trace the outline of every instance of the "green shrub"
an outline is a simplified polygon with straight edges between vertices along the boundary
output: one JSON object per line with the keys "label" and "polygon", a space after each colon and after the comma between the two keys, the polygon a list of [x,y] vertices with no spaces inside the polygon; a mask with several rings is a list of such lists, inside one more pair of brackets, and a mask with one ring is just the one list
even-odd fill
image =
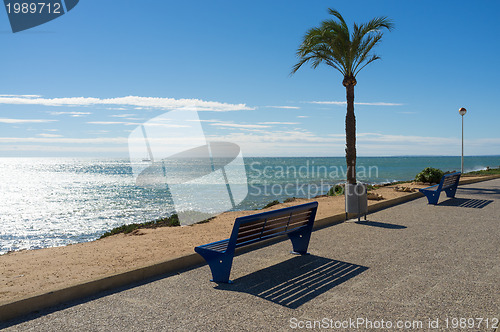
{"label": "green shrub", "polygon": [[125,225],[120,226],[112,229],[101,236],[100,239],[113,235],[121,233],[127,234],[137,229],[149,228],[166,227],[171,227],[180,226],[179,218],[177,214],[174,214],[169,217],[157,219],[158,220],[141,223],[136,223]]}
{"label": "green shrub", "polygon": [[338,184],[330,188],[328,192],[327,191],[327,196],[333,196],[344,195],[345,188],[344,187],[342,184]]}
{"label": "green shrub", "polygon": [[131,224],[127,225],[124,225],[114,228],[111,230],[103,234],[101,237],[102,238],[113,235],[121,233],[127,234],[139,228],[139,224]]}
{"label": "green shrub", "polygon": [[158,219],[152,222],[149,222],[144,224],[145,228],[166,227],[164,226],[169,227],[180,226],[180,224],[179,219],[177,214],[174,214],[169,217],[163,218]]}
{"label": "green shrub", "polygon": [[439,183],[444,173],[442,170],[430,167],[428,167],[416,175],[415,180],[415,181],[419,182],[428,183]]}
{"label": "green shrub", "polygon": [[262,209],[265,209],[271,207],[275,205],[280,204],[281,203],[277,200],[275,200],[271,202],[264,206]]}
{"label": "green shrub", "polygon": [[380,188],[380,186],[378,185],[374,185],[368,184],[367,187],[367,191],[370,191],[375,190]]}

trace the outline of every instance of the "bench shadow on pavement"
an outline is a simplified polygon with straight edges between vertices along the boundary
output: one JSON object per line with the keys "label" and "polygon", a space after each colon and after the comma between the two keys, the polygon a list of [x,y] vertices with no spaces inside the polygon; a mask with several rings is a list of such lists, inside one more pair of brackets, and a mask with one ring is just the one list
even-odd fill
{"label": "bench shadow on pavement", "polygon": [[458,192],[459,194],[462,190],[464,194],[471,195],[486,195],[490,198],[495,199],[500,199],[500,189],[494,188],[488,188],[468,187],[460,187],[458,188]]}
{"label": "bench shadow on pavement", "polygon": [[479,209],[483,208],[493,202],[493,200],[476,199],[460,198],[454,198],[447,200],[436,205],[441,206],[451,206],[456,207],[471,208],[475,208]]}
{"label": "bench shadow on pavement", "polygon": [[390,229],[403,229],[407,228],[406,226],[388,223],[374,221],[366,220],[360,220],[362,221],[357,221],[354,223],[361,225],[371,226],[376,227]]}
{"label": "bench shadow on pavement", "polygon": [[286,261],[244,276],[234,280],[234,284],[220,284],[214,288],[216,289],[239,292],[250,294],[283,306],[294,309],[324,293],[330,290],[336,286],[358,275],[368,269],[367,267],[317,256],[313,255],[305,255],[303,256],[297,256]]}

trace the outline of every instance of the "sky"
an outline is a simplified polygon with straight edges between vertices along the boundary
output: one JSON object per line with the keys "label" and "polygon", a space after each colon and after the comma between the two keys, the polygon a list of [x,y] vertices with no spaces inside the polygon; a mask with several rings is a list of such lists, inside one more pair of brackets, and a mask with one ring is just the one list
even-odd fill
{"label": "sky", "polygon": [[[306,31],[328,18],[327,7],[335,8],[345,17],[349,25],[365,22],[376,16],[388,16],[396,24],[393,32],[386,32],[375,53],[381,57],[360,72],[355,90],[358,156],[439,155],[461,155],[461,118],[457,110],[464,106],[468,111],[464,117],[465,155],[500,155],[500,115],[497,99],[500,91],[498,55],[500,51],[500,1],[362,1],[274,0],[260,1],[82,0],[74,9],[53,21],[22,32],[12,33],[6,11],[0,8],[0,29],[2,74],[0,80],[0,157],[98,157],[127,158],[130,134],[143,123],[150,123],[172,111],[190,112],[189,120],[196,110],[206,141],[224,141],[239,144],[243,156],[343,156],[345,147],[345,90],[340,73],[325,65],[314,69],[304,65],[294,76],[289,74],[297,59],[295,53]],[[169,123],[182,136],[181,124]]]}

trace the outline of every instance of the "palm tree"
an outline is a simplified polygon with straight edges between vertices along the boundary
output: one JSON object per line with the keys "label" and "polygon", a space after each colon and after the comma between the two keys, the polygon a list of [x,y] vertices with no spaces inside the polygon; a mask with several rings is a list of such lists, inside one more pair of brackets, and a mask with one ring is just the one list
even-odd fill
{"label": "palm tree", "polygon": [[386,17],[377,17],[367,23],[359,25],[354,23],[352,33],[349,29],[342,15],[334,9],[328,9],[329,13],[337,19],[323,21],[320,27],[310,29],[306,34],[302,43],[297,51],[298,62],[293,68],[291,74],[295,73],[304,64],[310,62],[312,67],[315,68],[322,63],[332,67],[343,74],[343,85],[346,89],[347,108],[345,128],[346,132],[346,147],[347,183],[356,185],[356,126],[354,108],[354,88],[357,83],[356,77],[360,70],[380,57],[370,53],[373,47],[379,43],[383,35],[381,29],[393,30],[393,23]]}

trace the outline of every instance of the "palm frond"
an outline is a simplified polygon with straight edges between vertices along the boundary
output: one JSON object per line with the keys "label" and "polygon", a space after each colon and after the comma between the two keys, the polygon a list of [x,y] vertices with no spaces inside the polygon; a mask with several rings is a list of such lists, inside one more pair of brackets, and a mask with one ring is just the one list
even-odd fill
{"label": "palm frond", "polygon": [[352,69],[355,77],[358,71],[359,73],[358,67],[363,64],[369,56],[371,51],[374,46],[376,46],[381,39],[382,38],[382,34],[378,33],[379,34],[368,36],[370,37],[365,38],[359,46],[358,51],[356,62],[356,66]]}
{"label": "palm frond", "polygon": [[393,22],[386,17],[377,17],[366,23],[358,24],[354,23],[352,31],[350,31],[344,19],[340,13],[334,9],[329,8],[328,12],[335,18],[323,21],[319,27],[308,30],[302,42],[297,51],[298,62],[293,66],[291,74],[295,73],[300,67],[306,63],[310,63],[312,68],[316,68],[323,63],[339,71],[346,77],[355,77],[365,66],[379,58],[378,56],[370,54],[371,50],[379,43],[382,37],[382,29],[392,30],[394,26]]}
{"label": "palm frond", "polygon": [[331,8],[328,9],[329,14],[330,14],[336,17],[340,22],[345,30],[348,30],[348,27],[344,19],[340,13],[336,10]]}
{"label": "palm frond", "polygon": [[354,77],[356,77],[356,76],[359,72],[360,71],[369,64],[374,61],[380,59],[380,57],[376,55],[372,55],[372,57],[361,66],[363,67],[359,68],[355,73],[354,71]]}

